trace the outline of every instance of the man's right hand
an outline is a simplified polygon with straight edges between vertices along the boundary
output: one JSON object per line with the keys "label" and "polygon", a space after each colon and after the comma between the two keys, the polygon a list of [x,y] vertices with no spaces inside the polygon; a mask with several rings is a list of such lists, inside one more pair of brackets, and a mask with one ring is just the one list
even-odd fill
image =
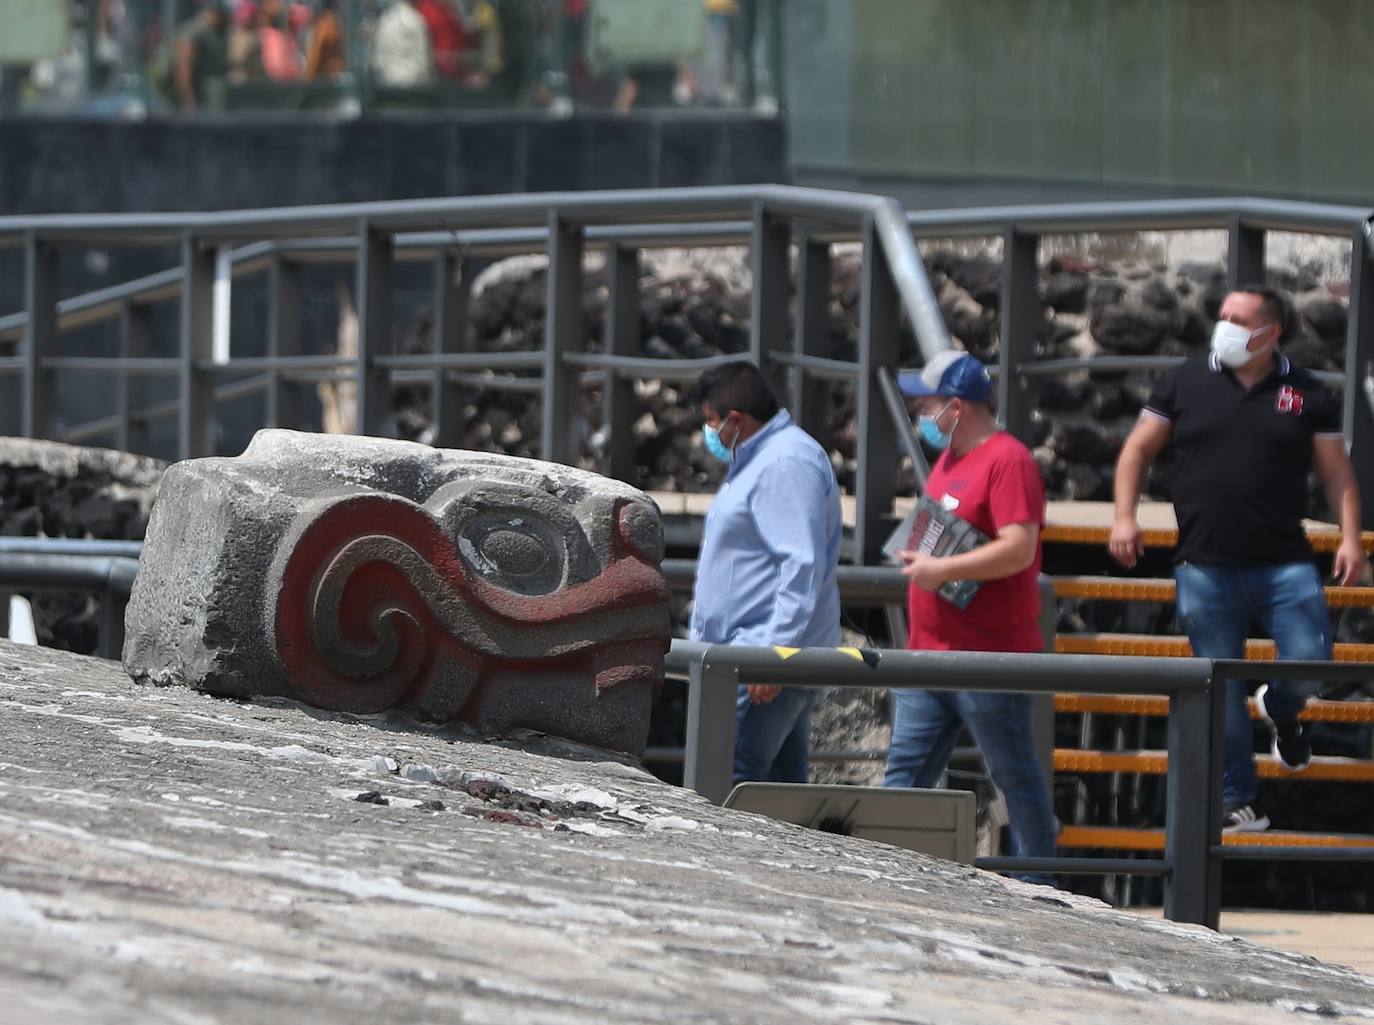
{"label": "man's right hand", "polygon": [[782,692],[782,685],[751,684],[746,686],[752,703],[757,704],[766,704],[775,699]]}
{"label": "man's right hand", "polygon": [[1115,522],[1108,546],[1112,556],[1126,568],[1134,568],[1144,552],[1144,547],[1137,521],[1133,518],[1128,520],[1123,519]]}

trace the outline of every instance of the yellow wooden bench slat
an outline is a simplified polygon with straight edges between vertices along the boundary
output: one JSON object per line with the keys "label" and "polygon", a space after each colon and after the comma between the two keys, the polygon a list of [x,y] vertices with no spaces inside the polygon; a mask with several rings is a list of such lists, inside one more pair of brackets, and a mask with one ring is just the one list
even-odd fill
{"label": "yellow wooden bench slat", "polygon": [[1054,696],[1055,712],[1069,714],[1085,714],[1132,715],[1162,717],[1169,715],[1169,698],[1160,696],[1070,694],[1060,693]]}
{"label": "yellow wooden bench slat", "polygon": [[[1110,539],[1111,527],[1107,526],[1076,524],[1048,523],[1040,535],[1044,543],[1106,545]],[[1308,540],[1315,553],[1328,554],[1335,552],[1340,544],[1341,537],[1338,530],[1310,529],[1306,532]],[[1146,529],[1141,530],[1141,540],[1146,548],[1172,548],[1177,546],[1178,534],[1176,529]],[[1366,553],[1374,552],[1374,532],[1367,531],[1362,533],[1361,541]]]}
{"label": "yellow wooden bench slat", "polygon": [[[1064,576],[1052,578],[1056,597],[1066,599],[1173,603],[1176,595],[1175,581],[1168,578],[1132,578],[1089,576]],[[1374,607],[1374,587],[1345,587],[1332,585],[1324,588],[1329,607]]]}
{"label": "yellow wooden bench slat", "polygon": [[1164,829],[1150,829],[1119,827],[1085,826],[1064,826],[1059,833],[1058,848],[1092,848],[1114,850],[1164,851],[1166,837]]}
{"label": "yellow wooden bench slat", "polygon": [[[1109,633],[1089,633],[1067,634],[1061,633],[1056,636],[1055,652],[1062,654],[1096,654],[1156,657],[1189,657],[1192,653],[1187,637]],[[1374,644],[1339,643],[1334,645],[1333,662],[1374,662]],[[1275,661],[1277,653],[1273,640],[1247,640],[1246,659],[1256,661]]]}
{"label": "yellow wooden bench slat", "polygon": [[[1168,757],[1164,751],[1100,751],[1056,748],[1052,756],[1056,773],[1132,773],[1150,775],[1162,775],[1167,771]],[[1332,757],[1315,757],[1305,769],[1295,772],[1285,769],[1271,756],[1261,756],[1256,758],[1256,771],[1261,778],[1303,781],[1333,781],[1366,782],[1374,781],[1374,761]]]}
{"label": "yellow wooden bench slat", "polygon": [[[1131,695],[1099,695],[1055,694],[1055,711],[1070,714],[1090,713],[1165,717],[1169,712],[1169,698]],[[1303,721],[1360,724],[1374,724],[1374,701],[1335,701],[1315,700],[1309,702],[1299,718]],[[1250,703],[1251,718],[1260,717],[1253,699]]]}
{"label": "yellow wooden bench slat", "polygon": [[[1110,502],[1067,501],[1048,503],[1046,525],[1042,533],[1043,540],[1051,543],[1094,544],[1107,545],[1114,520],[1114,505]],[[1148,547],[1174,547],[1177,543],[1177,523],[1173,508],[1168,502],[1144,502],[1137,508],[1143,543]],[[1336,524],[1305,519],[1304,526],[1307,537],[1314,550],[1321,553],[1335,552],[1340,542],[1340,533]],[[1374,532],[1367,531],[1362,534],[1362,542],[1366,552],[1374,552]]]}
{"label": "yellow wooden bench slat", "polygon": [[[1065,826],[1060,833],[1058,843],[1059,848],[1093,848],[1123,850],[1163,851],[1165,847],[1165,830],[1121,827],[1081,826]],[[1325,847],[1374,848],[1374,836],[1343,834],[1324,834],[1268,830],[1269,831],[1224,834],[1221,842],[1228,846]]]}

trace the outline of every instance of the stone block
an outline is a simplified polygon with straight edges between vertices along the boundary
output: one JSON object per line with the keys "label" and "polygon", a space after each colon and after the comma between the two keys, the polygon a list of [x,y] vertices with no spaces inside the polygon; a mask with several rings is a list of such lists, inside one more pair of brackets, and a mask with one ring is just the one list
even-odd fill
{"label": "stone block", "polygon": [[661,572],[662,528],[658,507],[641,491],[607,478],[556,464],[386,440],[269,430],[259,432],[241,457],[185,460],[165,473],[126,618],[125,668],[136,680],[237,697],[283,696],[334,710],[365,714],[398,708],[429,720],[465,723],[488,735],[524,727],[615,750],[641,754],[670,636],[667,588]]}

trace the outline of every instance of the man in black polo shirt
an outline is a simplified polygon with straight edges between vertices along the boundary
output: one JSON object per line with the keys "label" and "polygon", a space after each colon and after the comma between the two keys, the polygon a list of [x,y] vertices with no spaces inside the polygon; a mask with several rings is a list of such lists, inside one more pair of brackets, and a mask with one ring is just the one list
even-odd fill
{"label": "man in black polo shirt", "polygon": [[[1360,498],[1343,442],[1340,400],[1308,372],[1294,367],[1276,350],[1285,333],[1287,306],[1277,292],[1260,285],[1231,292],[1223,302],[1208,356],[1190,359],[1162,377],[1121,451],[1115,475],[1115,522],[1109,550],[1124,566],[1133,567],[1144,550],[1135,514],[1145,471],[1170,439],[1175,447],[1174,503],[1180,530],[1176,566],[1178,616],[1197,656],[1242,659],[1251,621],[1258,620],[1276,642],[1281,660],[1325,660],[1331,658],[1331,625],[1322,584],[1302,525],[1311,470],[1316,468],[1343,536],[1334,561],[1334,581],[1348,585],[1361,577],[1366,566],[1360,540]],[[1229,831],[1266,829],[1270,821],[1259,804],[1246,685],[1241,681],[1227,681],[1223,827]],[[1318,684],[1274,682],[1257,690],[1258,707],[1271,731],[1275,757],[1289,770],[1304,768],[1312,756],[1297,715]]]}

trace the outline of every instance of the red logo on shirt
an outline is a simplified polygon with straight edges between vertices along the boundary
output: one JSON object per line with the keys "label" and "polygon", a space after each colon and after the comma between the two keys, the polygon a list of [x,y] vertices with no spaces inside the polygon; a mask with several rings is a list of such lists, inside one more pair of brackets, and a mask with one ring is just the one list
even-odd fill
{"label": "red logo on shirt", "polygon": [[1303,393],[1285,384],[1278,392],[1276,399],[1276,409],[1280,414],[1290,413],[1296,415],[1301,415],[1303,407]]}

